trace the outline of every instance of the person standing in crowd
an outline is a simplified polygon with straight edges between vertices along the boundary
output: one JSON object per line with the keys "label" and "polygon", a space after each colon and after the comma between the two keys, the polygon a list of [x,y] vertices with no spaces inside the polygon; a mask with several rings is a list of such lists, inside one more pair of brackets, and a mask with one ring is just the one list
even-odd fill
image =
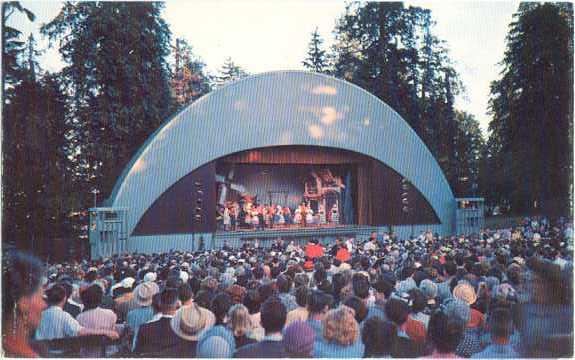
{"label": "person standing in crowd", "polygon": [[375,300],[373,303],[368,306],[368,312],[366,320],[376,316],[385,321],[387,317],[385,313],[385,304],[387,299],[391,296],[394,286],[394,285],[387,280],[381,275],[380,275],[375,283],[373,284]]}
{"label": "person standing in crowd", "polygon": [[154,315],[154,310],[152,306],[152,302],[153,296],[159,292],[159,288],[157,284],[153,282],[144,282],[137,286],[134,292],[134,296],[132,300],[137,307],[129,311],[127,315],[126,324],[132,333],[133,335],[133,344],[132,349],[134,349],[136,339],[137,339],[139,327],[152,319]]}
{"label": "person standing in crowd", "polygon": [[431,315],[429,323],[429,337],[433,345],[434,349],[430,357],[428,358],[437,358],[441,359],[454,358],[459,358],[455,353],[457,347],[463,335],[464,326],[459,322],[453,319],[450,319],[446,314],[441,311],[436,311]]}
{"label": "person standing in crowd", "polygon": [[235,351],[234,357],[239,358],[283,358],[287,357],[284,347],[282,332],[286,319],[287,314],[285,307],[277,297],[271,297],[262,305],[261,312],[261,324],[265,331],[265,335],[263,339],[256,343],[245,345]]}
{"label": "person standing in crowd", "polygon": [[510,342],[510,337],[513,332],[513,324],[510,311],[504,308],[500,308],[493,311],[490,316],[489,321],[490,333],[492,344],[488,346],[482,351],[472,355],[472,358],[517,358],[521,357],[515,350]]}
{"label": "person standing in crowd", "polygon": [[44,299],[44,291],[42,282],[44,274],[43,266],[38,259],[22,252],[14,251],[3,256],[2,263],[2,346],[5,356],[12,357],[38,357],[39,355],[32,347],[29,340],[41,321],[42,313],[46,307]]}
{"label": "person standing in crowd", "polygon": [[164,336],[177,336],[176,344],[164,352],[166,357],[187,357],[192,358],[196,357],[196,349],[199,337],[202,332],[214,326],[215,322],[215,316],[210,311],[195,304],[179,308],[170,321],[170,330],[172,331]]}
{"label": "person standing in crowd", "polygon": [[309,294],[309,290],[307,286],[304,285],[297,288],[295,294],[295,299],[298,307],[289,312],[288,312],[286,320],[286,326],[297,320],[306,321],[308,318],[309,313],[307,307]]}
{"label": "person standing in crowd", "polygon": [[313,356],[323,358],[359,358],[363,356],[365,349],[360,337],[359,325],[355,319],[353,309],[341,304],[337,309],[331,310],[326,314],[322,322],[323,331],[321,337],[315,342],[314,347]]}
{"label": "person standing in crowd", "polygon": [[364,358],[380,358],[391,357],[392,350],[395,343],[395,339],[397,330],[394,324],[388,321],[385,321],[376,316],[366,319],[361,331],[362,341],[365,347]]}
{"label": "person standing in crowd", "polygon": [[292,286],[292,279],[287,275],[282,274],[277,277],[276,286],[279,292],[278,296],[286,308],[286,312],[290,312],[298,307],[298,305],[296,301],[295,296],[290,293]]}
{"label": "person standing in crowd", "polygon": [[235,340],[235,347],[236,349],[248,344],[254,343],[257,341],[251,337],[254,329],[254,325],[251,318],[247,308],[242,304],[235,304],[229,309],[228,314],[228,319],[227,325],[232,332]]}
{"label": "person standing in crowd", "polygon": [[83,290],[80,295],[84,306],[84,311],[77,316],[76,318],[81,326],[93,329],[97,329],[120,330],[116,328],[117,315],[112,310],[100,308],[104,292],[98,284],[94,284]]}
{"label": "person standing in crowd", "polygon": [[386,317],[397,327],[396,342],[393,351],[393,357],[418,357],[424,354],[425,330],[422,326],[418,327],[414,326],[407,326],[410,311],[409,306],[403,299],[392,297],[385,303],[385,311]]}
{"label": "person standing in crowd", "polygon": [[178,292],[174,289],[164,289],[159,295],[159,315],[150,321],[140,326],[135,342],[134,353],[146,357],[161,357],[166,350],[168,351],[178,343],[178,338],[170,330],[170,323],[175,313],[179,309]]}
{"label": "person standing in crowd", "polygon": [[285,350],[289,357],[294,358],[311,358],[313,352],[315,340],[315,333],[305,321],[297,320],[286,326],[283,332],[283,338]]}
{"label": "person standing in crowd", "polygon": [[316,337],[317,342],[323,335],[323,320],[329,309],[333,301],[332,297],[330,295],[318,290],[314,290],[309,293],[307,308],[309,313],[307,321],[310,327],[314,330]]}
{"label": "person standing in crowd", "polygon": [[68,313],[62,310],[66,300],[66,293],[64,288],[60,284],[55,284],[46,291],[46,300],[49,306],[46,310],[43,311],[39,326],[36,330],[35,340],[46,340],[59,339],[69,337],[96,335],[104,335],[114,340],[119,338],[118,334],[115,330],[95,328],[88,328],[84,327]]}

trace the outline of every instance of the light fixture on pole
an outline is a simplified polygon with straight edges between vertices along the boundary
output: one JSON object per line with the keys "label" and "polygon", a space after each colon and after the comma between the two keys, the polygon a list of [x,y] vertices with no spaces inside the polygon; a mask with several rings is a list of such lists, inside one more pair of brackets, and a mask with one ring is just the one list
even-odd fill
{"label": "light fixture on pole", "polygon": [[98,189],[94,188],[91,192],[94,196],[94,208],[98,207],[97,206],[97,194],[101,193],[100,192]]}

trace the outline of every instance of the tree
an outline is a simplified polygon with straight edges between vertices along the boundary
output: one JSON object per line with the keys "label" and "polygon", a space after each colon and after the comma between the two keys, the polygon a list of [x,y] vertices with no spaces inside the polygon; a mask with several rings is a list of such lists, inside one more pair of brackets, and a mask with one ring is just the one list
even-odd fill
{"label": "tree", "polygon": [[484,142],[479,123],[472,115],[465,112],[456,111],[454,120],[455,128],[454,141],[451,143],[454,149],[452,153],[454,157],[452,161],[453,167],[453,177],[454,181],[451,186],[455,193],[461,196],[477,196],[480,183],[480,171],[481,161],[484,151]]}
{"label": "tree", "polygon": [[220,87],[228,83],[237,81],[250,75],[242,68],[234,63],[230,57],[227,57],[220,71],[218,76],[216,76],[216,83],[218,87]]}
{"label": "tree", "polygon": [[192,48],[185,39],[176,39],[175,54],[175,68],[172,75],[172,89],[176,97],[176,101],[180,107],[191,102],[196,100],[211,91],[211,81],[210,77],[205,70],[205,63],[193,53]]}
{"label": "tree", "polygon": [[29,10],[25,8],[17,1],[9,1],[1,3],[2,15],[2,88],[5,102],[9,97],[7,85],[12,87],[21,80],[24,73],[19,60],[24,54],[26,49],[24,42],[19,40],[21,33],[22,32],[8,25],[8,22],[12,15],[17,11],[25,14],[29,21],[35,21],[35,15]]}
{"label": "tree", "polygon": [[317,27],[311,35],[311,39],[308,48],[308,54],[306,59],[302,62],[305,68],[311,71],[321,73],[329,73],[326,51],[322,49],[323,40],[320,35]]}
{"label": "tree", "polygon": [[167,25],[160,16],[164,4],[156,2],[67,2],[54,20],[43,26],[42,31],[53,42],[59,39],[59,50],[67,66],[62,70],[66,86],[71,95],[70,108],[74,134],[76,139],[74,152],[75,172],[82,180],[77,189],[89,201],[89,190],[96,186],[105,197],[111,193],[112,186],[129,160],[146,139],[174,109],[169,84],[169,67],[166,59],[170,49],[170,32]]}
{"label": "tree", "polygon": [[504,169],[496,173],[503,189],[509,189],[509,193],[499,192],[496,201],[510,203],[513,211],[520,213],[542,210],[549,214],[566,214],[570,212],[569,195],[572,191],[573,140],[572,135],[573,117],[573,13],[572,4],[532,3],[521,3],[507,34],[507,46],[502,64],[503,68],[501,78],[491,84],[490,110],[492,115],[490,126],[491,135],[489,141],[492,167]]}

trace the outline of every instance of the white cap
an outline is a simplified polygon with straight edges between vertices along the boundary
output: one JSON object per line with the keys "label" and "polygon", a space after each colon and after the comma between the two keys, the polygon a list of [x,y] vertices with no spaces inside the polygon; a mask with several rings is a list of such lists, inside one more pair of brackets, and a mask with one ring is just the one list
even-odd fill
{"label": "white cap", "polygon": [[157,277],[157,274],[154,272],[149,272],[147,273],[146,273],[143,280],[146,282],[151,281],[156,281]]}
{"label": "white cap", "polygon": [[188,283],[187,282],[189,278],[189,274],[185,271],[180,271],[180,278],[184,283]]}
{"label": "white cap", "polygon": [[135,279],[131,277],[126,277],[128,278],[123,279],[121,283],[121,286],[125,288],[131,288],[135,282]]}

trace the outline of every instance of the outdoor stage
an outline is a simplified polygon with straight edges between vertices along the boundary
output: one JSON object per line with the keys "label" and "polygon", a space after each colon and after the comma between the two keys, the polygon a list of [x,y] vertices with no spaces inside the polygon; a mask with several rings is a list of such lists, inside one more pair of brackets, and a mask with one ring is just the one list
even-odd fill
{"label": "outdoor stage", "polygon": [[[193,103],[164,124],[150,137],[125,168],[104,207],[91,209],[90,238],[92,257],[98,257],[121,251],[158,252],[173,249],[196,250],[202,242],[205,248],[220,248],[226,240],[231,246],[255,238],[266,241],[281,237],[285,240],[317,238],[321,241],[331,241],[337,236],[362,238],[373,232],[393,231],[404,238],[427,229],[443,234],[454,233],[456,202],[440,167],[422,141],[404,120],[381,100],[347,82],[319,74],[294,71],[281,71],[257,75],[222,88]],[[265,227],[256,231],[223,231],[236,228],[222,222],[225,208],[235,214],[236,225],[243,229]],[[280,213],[286,224],[298,224],[302,226],[278,229],[273,225],[281,224],[282,218],[268,218]],[[297,218],[298,213],[314,215],[305,221]],[[304,226],[310,222],[323,225],[317,228]]]}

